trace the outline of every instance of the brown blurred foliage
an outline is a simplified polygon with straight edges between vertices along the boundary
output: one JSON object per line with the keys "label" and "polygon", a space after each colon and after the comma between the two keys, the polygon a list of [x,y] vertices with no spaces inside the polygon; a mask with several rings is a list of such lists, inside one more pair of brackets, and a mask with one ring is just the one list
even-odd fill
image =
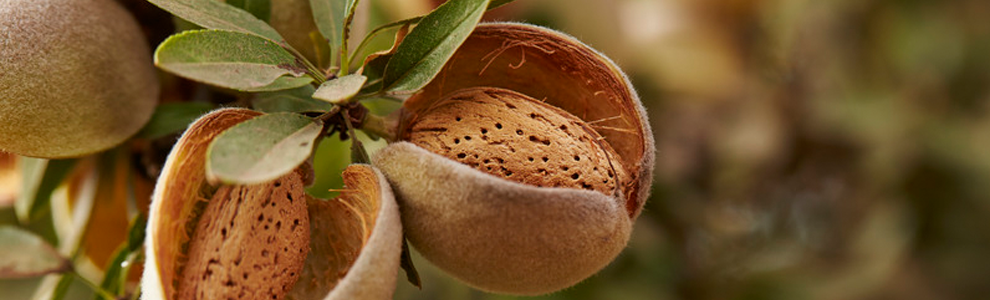
{"label": "brown blurred foliage", "polygon": [[[610,56],[631,76],[647,106],[658,145],[657,179],[646,211],[636,224],[633,240],[624,254],[599,275],[547,299],[983,299],[990,288],[990,152],[990,2],[977,0],[944,1],[670,0],[547,0],[517,2],[488,14],[488,19],[531,22],[566,31]],[[504,299],[463,288],[427,267],[424,291],[410,290],[400,284],[398,299]]]}

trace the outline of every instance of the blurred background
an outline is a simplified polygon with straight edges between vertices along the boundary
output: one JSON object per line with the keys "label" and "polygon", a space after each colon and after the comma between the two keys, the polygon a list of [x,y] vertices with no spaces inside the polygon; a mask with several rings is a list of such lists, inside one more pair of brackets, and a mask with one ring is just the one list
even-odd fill
{"label": "blurred background", "polygon": [[[658,146],[655,183],[644,213],[636,222],[631,243],[619,258],[597,275],[565,291],[536,299],[985,299],[990,292],[990,64],[990,1],[728,0],[521,0],[488,14],[487,19],[535,23],[567,32],[611,57],[630,76],[646,106]],[[420,259],[416,262],[425,275],[422,292],[400,283],[396,299],[514,299],[481,293],[456,283]]]}
{"label": "blurred background", "polygon": [[[488,13],[485,20],[530,22],[567,32],[609,56],[630,76],[646,106],[657,143],[657,162],[652,195],[625,251],[603,271],[572,288],[539,299],[985,299],[990,292],[990,58],[990,1],[863,0],[520,0]],[[517,299],[478,291],[451,279],[414,253],[413,257],[424,282],[421,290],[400,279],[394,299]],[[428,12],[443,0],[373,0],[367,19],[370,27]],[[164,102],[197,99],[218,103],[236,103],[240,98],[163,74]],[[319,147],[317,194],[340,184],[338,175],[347,160],[326,157],[348,157],[346,144],[328,139]],[[145,27],[152,48],[174,31],[175,25],[168,15],[140,0],[122,0]],[[138,154],[119,160],[141,166],[126,172],[155,175],[154,161],[164,159],[169,139],[131,144]],[[0,294],[20,299],[30,296],[38,280],[0,281]],[[0,209],[0,223],[13,221],[13,208]],[[74,283],[75,296],[92,297],[80,283]],[[387,112],[395,106],[371,104],[372,111]],[[391,38],[385,33],[375,47],[386,48]],[[113,225],[124,235],[124,218]],[[121,154],[110,154],[101,159],[112,162]],[[141,208],[127,207],[131,215]],[[37,231],[55,231],[42,225]]]}

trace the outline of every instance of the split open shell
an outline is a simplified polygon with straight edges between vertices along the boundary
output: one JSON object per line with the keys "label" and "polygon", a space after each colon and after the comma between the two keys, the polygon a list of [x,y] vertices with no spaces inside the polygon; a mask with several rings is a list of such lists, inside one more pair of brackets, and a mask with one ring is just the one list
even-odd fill
{"label": "split open shell", "polygon": [[[391,191],[383,176],[370,165],[352,165],[345,170],[343,177],[347,187],[338,198],[329,200],[313,199],[304,195],[310,222],[309,253],[299,270],[298,279],[284,297],[290,299],[390,299],[394,290],[401,252],[402,230],[398,209]],[[173,148],[156,185],[151,204],[145,245],[146,257],[142,288],[144,299],[177,299],[177,287],[183,266],[186,261],[189,242],[197,223],[196,217],[201,214],[203,202],[210,200],[220,187],[208,185],[205,175],[206,150],[213,138],[232,126],[261,114],[246,109],[221,109],[205,115],[191,125]],[[295,171],[304,175],[310,172],[304,169]]]}
{"label": "split open shell", "polygon": [[426,150],[408,142],[395,142],[377,153],[372,160],[391,182],[401,206],[404,226],[411,244],[428,260],[465,283],[490,292],[527,295],[545,294],[571,286],[599,271],[612,261],[626,245],[634,221],[641,211],[650,188],[655,147],[644,109],[626,76],[606,57],[566,34],[533,25],[513,23],[480,24],[432,82],[404,104],[396,131],[401,134],[416,116],[447,96],[466,88],[489,87],[515,91],[564,110],[594,127],[618,155],[617,160],[629,175],[619,194],[611,195],[581,189],[540,187],[510,181],[475,169]]}

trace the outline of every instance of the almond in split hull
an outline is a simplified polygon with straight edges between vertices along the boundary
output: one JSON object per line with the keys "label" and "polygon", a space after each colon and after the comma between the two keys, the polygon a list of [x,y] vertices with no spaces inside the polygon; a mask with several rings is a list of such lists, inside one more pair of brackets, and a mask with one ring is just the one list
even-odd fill
{"label": "almond in split hull", "polygon": [[618,162],[616,153],[591,126],[568,112],[522,94],[504,89],[482,87],[459,90],[434,103],[414,119],[405,132],[405,139],[425,149],[470,166],[478,170],[514,181],[541,187],[562,187],[592,190],[611,196],[620,190],[627,179],[626,173]]}
{"label": "almond in split hull", "polygon": [[183,269],[178,289],[178,299],[283,299],[296,283],[310,248],[310,225],[302,177],[296,171],[269,183],[244,186],[223,186],[214,194],[197,224],[189,246],[188,259]]}

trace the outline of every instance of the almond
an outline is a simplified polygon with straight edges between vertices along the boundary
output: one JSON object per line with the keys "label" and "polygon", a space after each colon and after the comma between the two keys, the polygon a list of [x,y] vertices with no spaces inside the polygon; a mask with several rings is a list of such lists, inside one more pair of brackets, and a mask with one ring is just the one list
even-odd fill
{"label": "almond", "polygon": [[275,181],[262,184],[233,186],[211,186],[205,178],[206,151],[212,140],[223,131],[262,113],[243,109],[220,109],[203,116],[191,124],[173,148],[157,181],[151,204],[145,244],[146,257],[141,285],[142,298],[149,299],[316,299],[334,300],[357,299],[379,300],[391,299],[399,267],[403,233],[397,203],[383,175],[369,165],[350,165],[342,175],[346,188],[338,198],[326,200],[312,198],[302,189],[312,181],[312,169],[306,164]]}
{"label": "almond", "polygon": [[223,186],[216,192],[198,221],[187,253],[188,259],[182,272],[178,292],[179,299],[281,299],[292,289],[299,277],[305,260],[310,249],[310,225],[303,179],[296,171],[270,183],[245,186]]}
{"label": "almond", "polygon": [[617,162],[613,163],[616,153],[597,132],[580,119],[565,111],[519,93],[504,89],[479,87],[459,90],[436,102],[416,117],[402,138],[425,149],[470,166],[481,171],[510,180],[540,187],[561,187],[592,190],[608,195],[614,195],[626,177],[625,172]]}
{"label": "almond", "polygon": [[544,295],[576,284],[608,265],[627,246],[632,226],[642,209],[650,190],[655,146],[644,108],[628,79],[608,58],[566,34],[533,25],[513,23],[479,24],[428,85],[405,101],[391,127],[382,132],[396,132],[397,141],[374,154],[372,161],[389,180],[401,206],[402,222],[410,243],[430,262],[462,282],[487,292],[521,295]]}

